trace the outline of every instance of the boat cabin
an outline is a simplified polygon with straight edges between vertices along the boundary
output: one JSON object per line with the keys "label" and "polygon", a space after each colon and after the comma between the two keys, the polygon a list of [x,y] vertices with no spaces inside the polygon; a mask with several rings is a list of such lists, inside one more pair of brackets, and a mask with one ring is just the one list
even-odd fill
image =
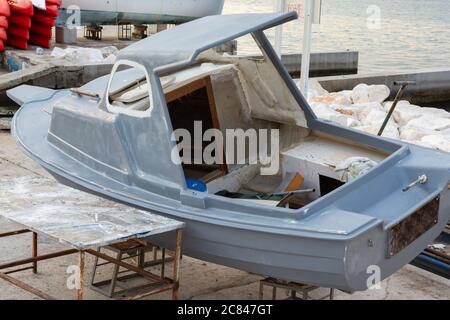
{"label": "boat cabin", "polygon": [[[268,57],[263,54],[261,58],[219,55],[211,50],[200,55],[195,64],[163,73],[156,78],[164,94],[165,113],[171,125],[172,142],[177,144],[177,161],[182,168],[182,172],[188,188],[220,196],[234,198],[270,206],[298,209],[342,186],[348,181],[348,177],[337,170],[340,164],[351,158],[364,159],[377,164],[389,155],[385,152],[335,136],[319,133],[309,128],[305,113]],[[109,112],[126,115],[138,119],[152,119],[156,97],[149,84],[151,80],[144,66],[126,61],[117,61],[109,85],[107,107]],[[260,159],[261,151],[274,162],[268,164]],[[208,161],[204,156],[211,148],[214,162]],[[263,150],[262,142],[267,142],[268,148]]]}

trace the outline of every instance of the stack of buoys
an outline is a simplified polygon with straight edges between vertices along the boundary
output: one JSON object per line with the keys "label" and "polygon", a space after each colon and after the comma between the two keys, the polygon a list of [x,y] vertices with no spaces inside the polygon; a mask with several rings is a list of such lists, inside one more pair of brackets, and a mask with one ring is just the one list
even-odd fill
{"label": "stack of buoys", "polygon": [[7,0],[0,0],[0,52],[4,51],[7,38],[7,34],[6,30],[8,29],[8,19],[10,15],[10,8],[8,3]]}
{"label": "stack of buoys", "polygon": [[58,15],[62,0],[46,0],[46,10],[35,9],[34,14],[31,20],[31,25],[29,43],[40,46],[46,48],[50,48],[51,44],[52,33],[52,29],[55,24],[55,20]]}
{"label": "stack of buoys", "polygon": [[10,7],[11,12],[8,23],[9,25],[7,31],[7,45],[16,48],[24,50],[28,48],[28,42],[30,38],[31,17],[33,16],[34,12],[34,8],[32,2],[29,0],[8,0]]}

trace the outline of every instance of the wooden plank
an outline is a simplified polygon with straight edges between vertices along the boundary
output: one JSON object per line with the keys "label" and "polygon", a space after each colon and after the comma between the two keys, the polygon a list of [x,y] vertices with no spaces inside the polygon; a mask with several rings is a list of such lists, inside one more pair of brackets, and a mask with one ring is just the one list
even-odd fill
{"label": "wooden plank", "polygon": [[181,98],[189,94],[206,87],[205,79],[204,78],[192,82],[166,94],[166,103],[169,103]]}

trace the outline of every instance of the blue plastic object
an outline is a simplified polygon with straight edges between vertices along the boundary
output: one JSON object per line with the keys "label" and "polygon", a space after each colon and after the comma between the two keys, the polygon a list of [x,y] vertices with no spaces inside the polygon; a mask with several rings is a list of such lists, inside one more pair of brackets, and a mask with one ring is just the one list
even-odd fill
{"label": "blue plastic object", "polygon": [[191,179],[187,179],[186,181],[188,189],[201,192],[205,192],[207,191],[207,187],[205,183],[199,180]]}

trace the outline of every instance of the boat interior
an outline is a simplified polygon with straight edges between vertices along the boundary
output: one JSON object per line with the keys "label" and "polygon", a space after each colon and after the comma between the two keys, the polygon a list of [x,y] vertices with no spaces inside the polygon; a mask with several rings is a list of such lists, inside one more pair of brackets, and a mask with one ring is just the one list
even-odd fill
{"label": "boat interior", "polygon": [[[161,85],[165,94],[167,107],[174,132],[178,129],[187,130],[194,138],[198,131],[194,124],[201,122],[201,140],[196,138],[179,150],[183,168],[188,187],[198,190],[225,197],[239,199],[269,206],[298,209],[331,192],[348,182],[336,169],[341,162],[353,157],[363,157],[379,163],[389,155],[377,150],[332,136],[316,132],[308,128],[304,112],[297,103],[273,65],[267,58],[229,57],[207,52],[200,56],[197,64],[169,74],[160,75]],[[147,116],[152,109],[152,94],[145,71],[140,70],[133,81],[117,87],[109,93],[109,101],[115,112],[131,113],[136,116]],[[254,161],[261,153],[261,145],[253,149],[249,144],[252,134],[244,135],[245,153],[239,153],[238,144],[229,144],[228,133],[237,129],[256,131],[257,140],[265,139],[270,147],[264,151],[269,158],[273,152],[279,154],[277,166],[270,174],[264,174],[262,168],[273,166]],[[217,144],[211,155],[224,161],[212,163],[201,158],[195,160],[195,155],[203,155],[214,140]],[[221,133],[224,140],[219,142],[216,135],[205,140],[204,135],[209,128]],[[279,144],[274,151],[272,141],[279,138]],[[277,136],[270,135],[276,129]]]}

